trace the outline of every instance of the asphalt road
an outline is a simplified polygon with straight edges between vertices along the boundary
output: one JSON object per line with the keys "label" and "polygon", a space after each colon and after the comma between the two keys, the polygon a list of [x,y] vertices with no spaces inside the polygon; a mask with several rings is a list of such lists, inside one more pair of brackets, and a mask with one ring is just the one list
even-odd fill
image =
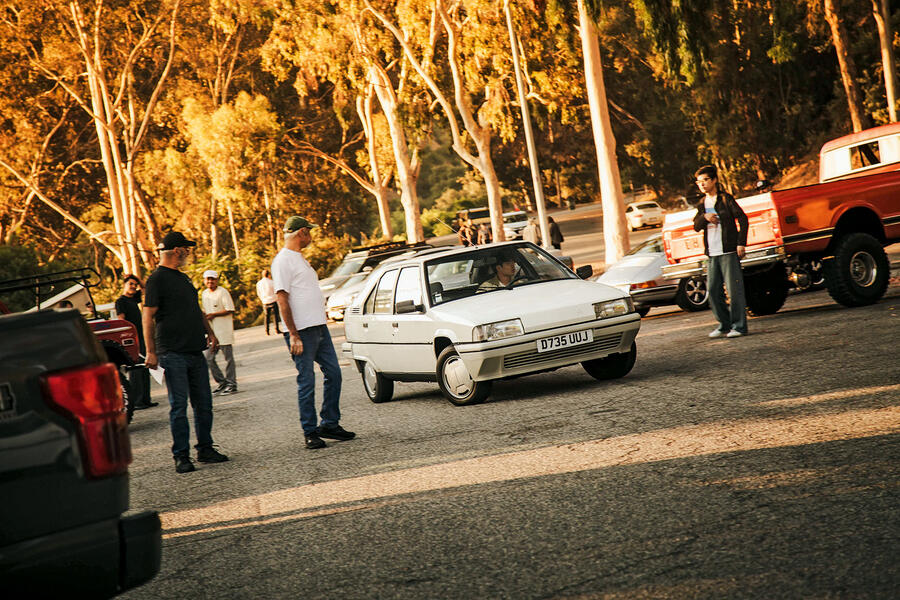
{"label": "asphalt road", "polygon": [[240,393],[215,400],[214,438],[232,461],[179,476],[173,466],[165,407],[138,412],[133,424],[132,509],[158,509],[165,528],[162,572],[125,598],[900,598],[900,386],[900,288],[895,283],[881,303],[851,310],[835,305],[824,291],[792,295],[780,313],[750,320],[750,337],[708,340],[712,315],[655,308],[641,325],[635,369],[622,380],[598,383],[577,366],[496,384],[488,404],[456,408],[443,399],[433,384],[398,384],[394,401],[376,406],[367,400],[355,369],[345,365],[342,424],[359,437],[318,451],[305,451],[297,414],[293,365],[282,340],[255,328],[238,331],[236,347]]}

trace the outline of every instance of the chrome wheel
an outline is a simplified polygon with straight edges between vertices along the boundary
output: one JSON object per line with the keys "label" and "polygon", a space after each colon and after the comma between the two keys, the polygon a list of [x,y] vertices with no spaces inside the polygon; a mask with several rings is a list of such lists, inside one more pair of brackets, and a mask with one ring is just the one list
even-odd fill
{"label": "chrome wheel", "polygon": [[851,257],[850,266],[850,272],[852,280],[861,287],[867,287],[872,285],[876,280],[878,271],[877,264],[873,256],[865,251],[858,251]]}

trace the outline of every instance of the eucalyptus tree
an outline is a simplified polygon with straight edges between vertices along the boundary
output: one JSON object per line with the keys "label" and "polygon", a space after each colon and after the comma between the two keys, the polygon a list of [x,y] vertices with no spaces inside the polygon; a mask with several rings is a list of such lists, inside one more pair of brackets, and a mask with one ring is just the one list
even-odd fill
{"label": "eucalyptus tree", "polygon": [[124,269],[138,274],[142,265],[153,265],[152,249],[156,241],[157,229],[154,216],[143,196],[133,168],[145,144],[153,112],[170,72],[174,54],[179,0],[106,4],[100,0],[52,0],[39,4],[10,2],[4,13],[4,25],[11,43],[18,43],[18,52],[28,66],[31,76],[47,82],[48,87],[61,89],[88,115],[94,126],[96,149],[105,173],[113,230],[107,235],[87,227],[74,215],[48,197],[36,182],[15,166],[4,161],[3,166],[28,187],[30,192],[110,249]]}
{"label": "eucalyptus tree", "polygon": [[[419,169],[418,146],[421,136],[407,134],[407,119],[416,109],[408,103],[410,82],[399,56],[396,42],[377,28],[372,27],[371,19],[356,0],[333,0],[324,3],[311,0],[297,8],[279,11],[266,50],[266,66],[282,79],[290,74],[289,66],[294,68],[295,86],[302,98],[307,90],[306,82],[310,77],[323,79],[331,83],[334,109],[350,142],[341,145],[343,149],[353,145],[357,138],[348,133],[351,126],[348,107],[354,103],[367,157],[359,163],[369,172],[363,174],[344,157],[334,155],[306,141],[304,150],[341,169],[376,198],[383,236],[392,237],[389,202],[391,178],[400,190],[400,201],[404,212],[407,240],[420,242],[423,238],[416,184]],[[382,122],[387,128],[388,137],[380,135]],[[376,114],[375,97],[382,112]],[[391,151],[385,152],[385,138]]]}

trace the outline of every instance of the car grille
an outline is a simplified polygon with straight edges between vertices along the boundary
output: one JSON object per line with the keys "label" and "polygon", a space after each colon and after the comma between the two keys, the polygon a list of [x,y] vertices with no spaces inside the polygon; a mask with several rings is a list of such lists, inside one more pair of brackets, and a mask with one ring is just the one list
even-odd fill
{"label": "car grille", "polygon": [[623,333],[617,333],[594,338],[591,343],[540,353],[536,349],[512,354],[505,356],[503,360],[503,368],[511,369],[551,362],[561,359],[613,349],[620,345]]}

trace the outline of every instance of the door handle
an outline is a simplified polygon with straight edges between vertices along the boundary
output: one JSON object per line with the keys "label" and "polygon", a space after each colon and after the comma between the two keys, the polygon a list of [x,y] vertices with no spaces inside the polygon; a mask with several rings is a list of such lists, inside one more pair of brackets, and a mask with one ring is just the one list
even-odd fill
{"label": "door handle", "polygon": [[396,322],[395,322],[391,324],[393,328],[398,328],[399,326],[400,325]]}
{"label": "door handle", "polygon": [[362,325],[363,329],[367,329],[368,327],[368,323],[363,323]]}

